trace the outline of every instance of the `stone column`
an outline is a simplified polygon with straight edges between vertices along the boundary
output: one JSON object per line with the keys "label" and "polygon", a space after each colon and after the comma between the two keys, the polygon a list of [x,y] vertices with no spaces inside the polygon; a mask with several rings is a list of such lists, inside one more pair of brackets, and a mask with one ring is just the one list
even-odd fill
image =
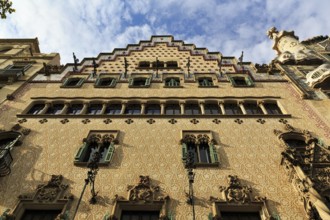
{"label": "stone column", "polygon": [[224,102],[223,101],[219,101],[219,105],[222,113],[224,115],[226,115],[224,104]]}
{"label": "stone column", "polygon": [[45,107],[43,109],[39,114],[45,114],[51,105],[51,102],[47,101],[45,103]]}
{"label": "stone column", "polygon": [[248,114],[247,113],[244,107],[244,102],[243,101],[239,101],[238,104],[240,108],[244,115]]}
{"label": "stone column", "polygon": [[126,107],[127,103],[125,102],[122,103],[122,108],[120,113],[122,116],[125,112]]}
{"label": "stone column", "polygon": [[143,115],[145,114],[146,104],[146,102],[142,102],[141,105],[141,110],[140,114]]}
{"label": "stone column", "polygon": [[178,104],[180,104],[181,111],[181,115],[184,115],[185,113],[185,103],[186,102],[182,101]]}
{"label": "stone column", "polygon": [[267,116],[268,113],[265,107],[264,106],[264,101],[260,101],[259,100],[258,105],[261,109],[264,115],[265,113]]}
{"label": "stone column", "polygon": [[201,101],[199,103],[201,111],[201,114],[204,115],[205,115],[205,112],[204,103],[205,102]]}
{"label": "stone column", "polygon": [[65,101],[64,106],[61,112],[59,113],[62,114],[66,114],[68,109],[70,105],[70,102],[66,102]]}
{"label": "stone column", "polygon": [[79,115],[83,115],[86,114],[89,106],[89,102],[84,102],[83,105],[83,107],[80,113],[79,114]]}
{"label": "stone column", "polygon": [[166,103],[165,102],[161,102],[160,104],[161,110],[161,115],[164,115],[165,113],[165,105]]}
{"label": "stone column", "polygon": [[103,113],[104,115],[108,104],[109,103],[105,101],[105,102],[102,103],[102,109],[100,114],[102,115]]}

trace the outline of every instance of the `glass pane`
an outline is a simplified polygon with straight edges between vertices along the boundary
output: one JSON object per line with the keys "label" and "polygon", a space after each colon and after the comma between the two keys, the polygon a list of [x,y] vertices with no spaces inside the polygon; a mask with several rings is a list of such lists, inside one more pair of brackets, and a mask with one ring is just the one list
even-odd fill
{"label": "glass pane", "polygon": [[28,112],[27,114],[38,114],[42,111],[45,106],[45,104],[35,104]]}
{"label": "glass pane", "polygon": [[280,109],[276,103],[265,103],[264,106],[266,109],[269,115],[270,114],[282,114],[281,110]]}
{"label": "glass pane", "polygon": [[52,114],[57,115],[55,114],[60,114],[63,108],[64,108],[64,104],[54,104],[54,105],[49,107],[46,113],[47,114]]}
{"label": "glass pane", "polygon": [[91,104],[89,107],[87,113],[88,111],[88,114],[96,115],[97,114],[101,114],[103,106],[102,104]]}
{"label": "glass pane", "polygon": [[199,162],[198,158],[198,154],[196,145],[192,143],[188,143],[187,146],[187,152],[188,154],[191,153],[194,155],[194,159],[193,157],[194,163],[198,163]]}
{"label": "glass pane", "polygon": [[132,105],[128,105],[125,110],[125,114],[127,114],[136,115],[141,114],[141,106],[138,104],[130,104]]}
{"label": "glass pane", "polygon": [[168,115],[177,115],[181,114],[181,109],[179,105],[177,104],[168,104],[167,106],[166,104],[165,110],[165,114]]}
{"label": "glass pane", "polygon": [[135,86],[145,86],[146,80],[147,79],[143,78],[141,79],[134,79],[133,84]]}
{"label": "glass pane", "polygon": [[107,107],[105,113],[106,114],[111,114],[113,115],[120,114],[122,108],[121,104],[113,104],[108,106]]}
{"label": "glass pane", "polygon": [[263,114],[262,110],[259,107],[255,102],[255,104],[253,103],[247,103],[243,105],[245,106],[244,107],[248,115],[249,114]]}
{"label": "glass pane", "polygon": [[216,104],[205,104],[204,106],[205,114],[220,114],[220,109],[218,105]]}
{"label": "glass pane", "polygon": [[81,78],[72,78],[71,80],[70,78],[66,84],[66,86],[75,86],[79,83],[80,79]]}
{"label": "glass pane", "polygon": [[195,115],[200,114],[200,108],[198,104],[186,104],[185,107],[185,114],[190,115]]}
{"label": "glass pane", "polygon": [[240,107],[236,104],[231,103],[227,103],[224,105],[225,109],[225,113],[229,115],[243,114],[242,113]]}
{"label": "glass pane", "polygon": [[110,86],[113,79],[114,78],[104,78],[100,79],[100,80],[98,84],[100,86]]}
{"label": "glass pane", "polygon": [[200,162],[203,163],[209,163],[211,162],[210,157],[209,147],[208,144],[200,144],[199,146],[199,150]]}
{"label": "glass pane", "polygon": [[233,79],[236,85],[241,86],[246,86],[247,84],[245,78],[241,77],[237,77],[233,78]]}
{"label": "glass pane", "polygon": [[25,210],[25,211],[21,219],[22,220],[54,220],[61,212],[61,210]]}
{"label": "glass pane", "polygon": [[146,110],[145,113],[149,115],[158,115],[162,112],[161,111],[160,105],[156,104],[150,104],[146,106]]}
{"label": "glass pane", "polygon": [[83,107],[83,104],[75,104],[71,105],[68,109],[68,113],[66,114],[74,114],[72,115],[78,114],[80,113]]}

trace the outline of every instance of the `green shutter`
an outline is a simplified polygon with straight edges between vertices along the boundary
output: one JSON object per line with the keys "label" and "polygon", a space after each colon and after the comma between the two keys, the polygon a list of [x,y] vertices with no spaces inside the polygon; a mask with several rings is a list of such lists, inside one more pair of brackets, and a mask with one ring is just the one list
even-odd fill
{"label": "green shutter", "polygon": [[100,82],[101,78],[97,78],[96,82],[95,83],[96,86],[98,86]]}
{"label": "green shutter", "polygon": [[233,78],[229,76],[228,77],[229,80],[233,86],[236,86],[236,84]]}
{"label": "green shutter", "polygon": [[84,80],[84,78],[81,78],[78,83],[77,86],[78,87],[79,87],[83,84]]}
{"label": "green shutter", "polygon": [[132,86],[134,82],[134,78],[130,78],[129,81],[129,86]]}
{"label": "green shutter", "polygon": [[104,159],[105,164],[106,163],[110,163],[110,161],[111,161],[115,150],[114,143],[111,143],[109,146],[108,151],[107,149],[106,155]]}
{"label": "green shutter", "polygon": [[67,82],[68,82],[69,78],[66,78],[63,82],[62,86],[66,86]]}
{"label": "green shutter", "polygon": [[210,143],[209,146],[210,153],[211,163],[219,163],[219,161],[217,153],[215,148],[213,144]]}
{"label": "green shutter", "polygon": [[113,78],[111,82],[110,87],[115,87],[116,83],[117,83],[117,79],[115,78]]}
{"label": "green shutter", "polygon": [[85,141],[82,146],[81,146],[76,154],[75,158],[75,162],[81,162],[87,151],[88,147],[87,143]]}
{"label": "green shutter", "polygon": [[187,157],[187,146],[184,142],[182,145],[182,159],[185,164]]}
{"label": "green shutter", "polygon": [[247,83],[248,86],[254,86],[254,83],[250,76],[247,76],[245,79]]}
{"label": "green shutter", "polygon": [[151,81],[151,77],[150,77],[148,78],[147,78],[145,82],[145,86],[150,86]]}

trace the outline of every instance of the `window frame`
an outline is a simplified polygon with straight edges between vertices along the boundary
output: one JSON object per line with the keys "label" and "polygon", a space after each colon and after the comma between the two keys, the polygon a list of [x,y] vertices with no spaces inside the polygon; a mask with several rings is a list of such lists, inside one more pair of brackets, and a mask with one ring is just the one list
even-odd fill
{"label": "window frame", "polygon": [[[224,102],[224,112],[225,110],[224,115],[242,115],[243,115],[243,111],[242,110],[237,102]],[[225,107],[231,106],[229,105],[236,106],[239,111],[239,113],[238,114],[234,112],[236,111],[236,107],[235,109],[231,108],[230,109],[230,110],[235,113],[232,114],[228,114],[226,110],[228,109]]]}
{"label": "window frame", "polygon": [[[181,107],[179,103],[166,103],[165,106],[164,111],[164,115],[181,115]],[[169,114],[166,112],[168,112],[168,108],[172,106],[178,106],[178,110],[177,108],[173,108],[169,110],[173,113]],[[174,112],[179,111],[179,113],[177,114]]]}
{"label": "window frame", "polygon": [[[109,105],[108,103],[104,112],[104,115],[116,115],[120,115],[122,110],[122,104],[120,103],[109,103]],[[111,106],[120,106],[120,108],[118,109],[114,108],[115,109],[110,109]],[[109,108],[111,111],[115,111],[114,112],[113,114],[109,114],[108,112]],[[119,110],[119,113],[117,114],[115,113]]]}
{"label": "window frame", "polygon": [[[247,101],[243,103],[244,108],[247,115],[264,115],[264,114],[260,106],[259,106],[257,102],[256,102]],[[251,111],[251,108],[247,108],[250,106],[257,107],[254,109],[253,107]],[[249,113],[249,111],[251,112],[253,113]]]}
{"label": "window frame", "polygon": [[[218,105],[220,104],[214,103],[205,103],[204,106],[204,111],[205,115],[222,115],[223,113],[222,114],[221,107]],[[215,110],[211,108],[210,112],[211,112],[211,113],[208,113],[206,112],[209,111],[210,108],[208,109],[207,106],[216,106],[216,107],[218,111],[218,113],[212,113],[213,111]]]}
{"label": "window frame", "polygon": [[[199,77],[198,80],[198,87],[201,88],[207,88],[218,87],[214,85],[212,77]],[[207,80],[207,83],[204,82]]]}
{"label": "window frame", "polygon": [[[104,76],[102,77],[100,77],[96,79],[94,86],[94,88],[112,88],[116,87],[116,85],[118,81],[118,79],[114,77],[106,76],[106,77]],[[103,82],[101,81],[105,81],[107,79],[111,79],[111,81],[109,85],[99,85]]]}
{"label": "window frame", "polygon": [[[82,86],[86,79],[82,77],[70,77],[66,78],[63,82],[61,86],[61,88],[78,88],[82,87]],[[76,80],[78,79],[77,83],[74,85],[67,85],[71,82],[70,81]]]}
{"label": "window frame", "polygon": [[[128,103],[125,108],[124,115],[141,115],[142,105],[139,103]],[[129,108],[129,107],[134,107],[130,109]]]}
{"label": "window frame", "polygon": [[[200,105],[197,103],[185,103],[184,108],[184,114],[187,115],[200,115],[202,114]],[[191,113],[188,113],[188,111],[191,111]],[[195,111],[198,111],[198,113],[195,113]],[[188,108],[190,107],[192,107],[194,108]],[[193,107],[197,107],[198,108],[195,108]]]}
{"label": "window frame", "polygon": [[[148,115],[161,115],[161,108],[160,104],[154,103],[147,103],[145,107],[145,113],[143,114]],[[148,112],[148,108],[149,110],[148,105],[149,107],[152,106],[156,106],[160,107],[158,108],[157,109],[156,111],[158,111],[158,109],[159,109],[159,112],[160,113],[155,114],[155,109],[157,108],[154,108],[150,110],[152,110],[151,114],[149,113]]]}
{"label": "window frame", "polygon": [[180,84],[180,78],[178,77],[168,77],[165,79],[165,83],[164,88],[182,88],[182,86]]}
{"label": "window frame", "polygon": [[[129,88],[146,88],[150,87],[152,78],[150,77],[133,77],[135,78],[130,78],[129,81]],[[145,84],[144,82],[144,85],[134,85],[134,81],[135,82],[138,80],[144,80]]]}
{"label": "window frame", "polygon": [[[40,115],[45,108],[46,106],[47,105],[43,102],[34,102],[28,109],[26,112],[26,114],[31,115]],[[38,110],[37,110],[36,114],[34,111],[34,113],[30,113],[34,107],[38,106],[36,105],[43,105],[43,108],[42,108]]]}
{"label": "window frame", "polygon": [[[274,101],[265,101],[263,104],[264,107],[268,115],[284,115],[284,113],[282,109],[279,105],[278,102]],[[273,114],[275,113],[270,113],[270,112],[267,107],[267,105],[275,105],[280,112],[281,113],[277,113]],[[273,111],[272,109],[271,111]]]}
{"label": "window frame", "polygon": [[[250,76],[248,75],[227,75],[228,79],[231,83],[232,86],[235,87],[253,87],[255,86],[254,82]],[[235,78],[240,78],[244,79],[245,83],[245,85],[240,85],[236,83]]]}

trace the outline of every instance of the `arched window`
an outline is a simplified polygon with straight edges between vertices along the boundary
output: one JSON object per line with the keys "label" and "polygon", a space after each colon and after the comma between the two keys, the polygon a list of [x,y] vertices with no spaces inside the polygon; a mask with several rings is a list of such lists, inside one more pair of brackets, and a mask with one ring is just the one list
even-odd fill
{"label": "arched window", "polygon": [[168,115],[180,115],[181,113],[181,109],[179,105],[180,104],[166,104],[165,109],[165,114]]}
{"label": "arched window", "polygon": [[225,114],[228,115],[238,115],[243,114],[241,108],[236,104],[238,103],[225,103],[224,106],[225,110]]}
{"label": "arched window", "polygon": [[109,105],[108,105],[105,111],[105,114],[113,115],[117,115],[121,113],[122,105],[120,104],[111,104]]}
{"label": "arched window", "polygon": [[66,114],[73,115],[75,115],[80,114],[83,108],[83,104],[71,104],[68,109]]}
{"label": "arched window", "polygon": [[94,104],[90,104],[87,110],[87,114],[93,115],[97,115],[102,113],[103,105],[103,104],[96,103]]}
{"label": "arched window", "polygon": [[273,115],[283,114],[281,110],[277,104],[278,103],[271,102],[267,102],[263,104],[265,108],[266,109],[268,114]]}
{"label": "arched window", "polygon": [[210,103],[211,104],[205,104],[204,107],[205,114],[221,114],[221,112],[218,104],[214,104]]}
{"label": "arched window", "polygon": [[213,86],[213,83],[212,78],[199,78],[198,81],[200,87],[206,87]]}
{"label": "arched window", "polygon": [[40,114],[44,108],[45,106],[45,104],[41,103],[37,103],[33,105],[27,113],[28,114],[34,114],[32,115]]}
{"label": "arched window", "polygon": [[60,103],[55,103],[57,104],[53,104],[50,106],[49,107],[46,112],[46,114],[51,114],[56,115],[61,113],[64,107],[64,104]]}
{"label": "arched window", "polygon": [[244,107],[246,111],[246,113],[251,115],[254,114],[263,114],[262,110],[261,109],[256,102],[246,102],[248,103],[244,103]]}

